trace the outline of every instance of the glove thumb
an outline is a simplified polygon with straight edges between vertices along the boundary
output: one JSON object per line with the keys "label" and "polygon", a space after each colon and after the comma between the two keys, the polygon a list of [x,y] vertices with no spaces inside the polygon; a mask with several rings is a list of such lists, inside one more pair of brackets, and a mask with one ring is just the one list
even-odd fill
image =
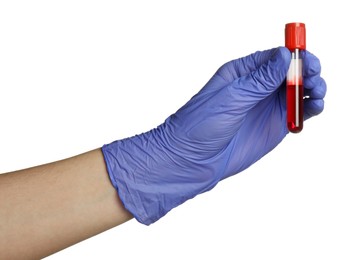
{"label": "glove thumb", "polygon": [[275,51],[271,53],[271,57],[264,63],[254,71],[244,76],[239,78],[232,83],[229,87],[231,87],[232,95],[236,97],[241,97],[239,101],[240,101],[243,109],[244,107],[248,110],[255,106],[258,102],[262,100],[279,88],[286,77],[287,72],[290,64],[291,58],[290,52],[287,48],[283,47],[275,48]]}

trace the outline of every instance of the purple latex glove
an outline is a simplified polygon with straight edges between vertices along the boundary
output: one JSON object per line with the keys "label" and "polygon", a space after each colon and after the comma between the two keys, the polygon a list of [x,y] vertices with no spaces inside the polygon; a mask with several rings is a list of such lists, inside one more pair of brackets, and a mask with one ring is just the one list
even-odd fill
{"label": "purple latex glove", "polygon": [[[256,53],[227,63],[220,68],[199,93],[158,127],[146,133],[105,145],[102,149],[110,178],[127,210],[131,212],[138,221],[147,225],[156,221],[173,208],[203,192],[210,190],[221,180],[245,169],[265,155],[281,142],[288,132],[286,125],[285,89],[284,82],[291,58],[290,52],[284,47],[278,48]],[[323,110],[323,98],[326,92],[326,83],[320,76],[320,64],[318,59],[309,52],[304,52],[304,80],[305,92],[310,98],[305,101],[305,119],[317,114]]]}

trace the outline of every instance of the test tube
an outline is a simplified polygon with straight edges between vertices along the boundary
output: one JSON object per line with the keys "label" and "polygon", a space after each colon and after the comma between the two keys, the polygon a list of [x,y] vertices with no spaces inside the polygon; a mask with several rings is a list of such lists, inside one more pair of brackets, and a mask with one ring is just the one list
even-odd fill
{"label": "test tube", "polygon": [[291,54],[291,61],[286,80],[286,98],[287,120],[287,126],[289,131],[293,133],[299,133],[303,128],[303,116],[304,112],[303,105],[303,77],[302,73],[303,63],[302,59],[301,52],[306,49],[306,31],[304,23],[288,23],[285,27],[285,46],[290,50]]}

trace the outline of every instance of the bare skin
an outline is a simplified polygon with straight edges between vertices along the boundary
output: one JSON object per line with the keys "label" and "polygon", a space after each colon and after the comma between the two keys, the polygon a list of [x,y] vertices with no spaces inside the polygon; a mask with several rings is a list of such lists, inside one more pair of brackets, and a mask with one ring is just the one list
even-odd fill
{"label": "bare skin", "polygon": [[98,149],[64,160],[15,172],[0,174],[0,259],[37,259],[42,258],[102,232],[130,220],[132,216],[124,207],[120,200],[116,191],[110,182],[101,150]]}

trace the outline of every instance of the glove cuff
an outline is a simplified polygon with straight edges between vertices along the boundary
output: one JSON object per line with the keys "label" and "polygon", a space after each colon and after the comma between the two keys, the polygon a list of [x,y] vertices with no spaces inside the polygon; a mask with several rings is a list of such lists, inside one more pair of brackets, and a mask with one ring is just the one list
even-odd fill
{"label": "glove cuff", "polygon": [[166,148],[167,146],[162,144],[163,136],[160,129],[155,129],[148,132],[134,137],[121,140],[103,146],[102,150],[110,179],[126,209],[141,223],[148,225],[153,223],[166,214],[173,208],[194,197],[198,194],[213,188],[219,180],[214,175],[214,170],[198,163],[190,162]]}

